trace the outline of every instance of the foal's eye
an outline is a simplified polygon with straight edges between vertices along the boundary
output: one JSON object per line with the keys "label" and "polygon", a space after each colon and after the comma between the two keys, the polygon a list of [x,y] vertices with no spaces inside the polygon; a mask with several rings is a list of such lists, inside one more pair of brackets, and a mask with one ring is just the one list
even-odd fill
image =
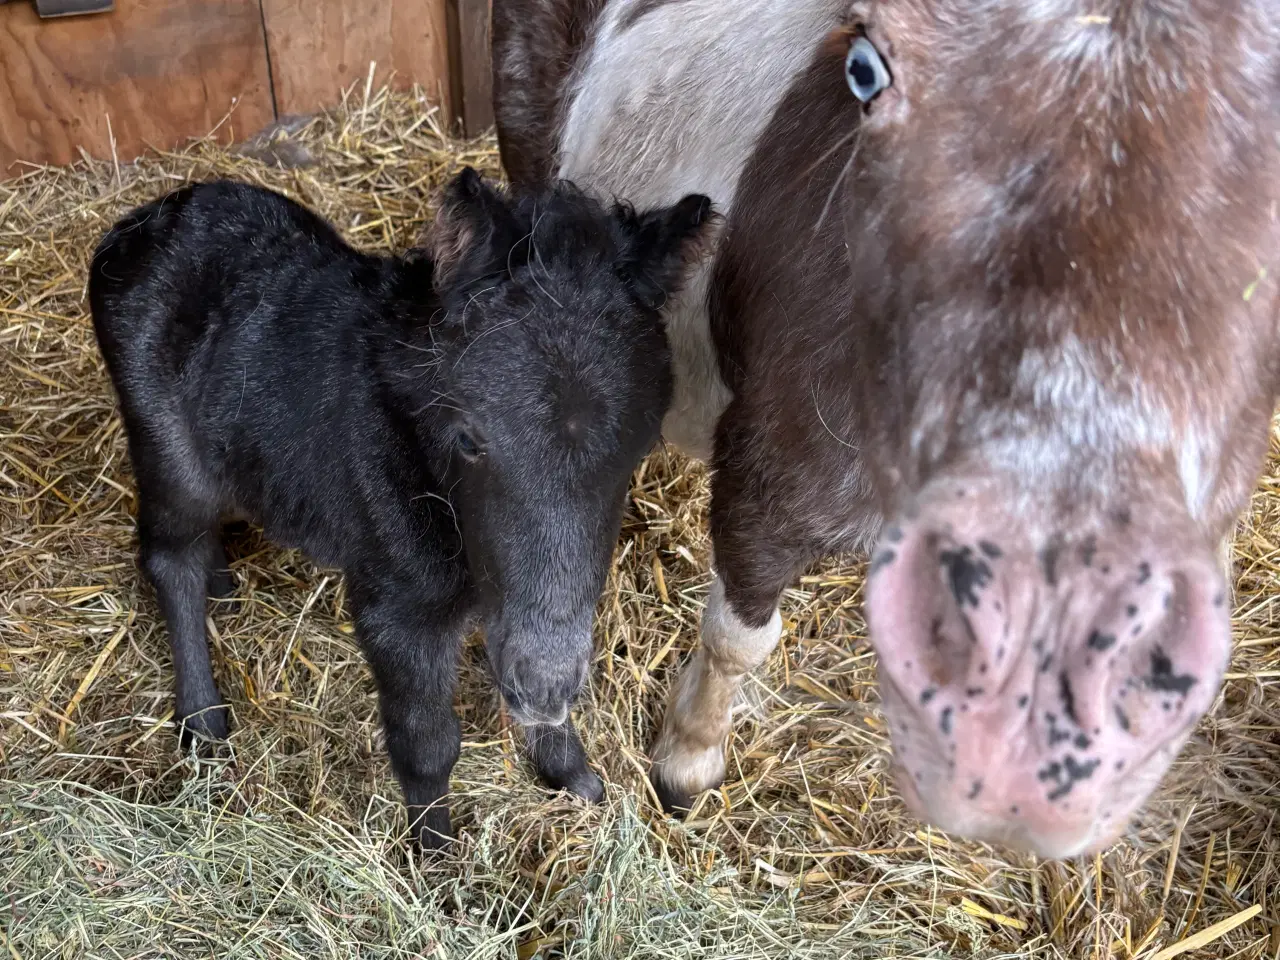
{"label": "foal's eye", "polygon": [[474,459],[479,457],[481,453],[479,446],[473,437],[465,431],[459,431],[457,435],[457,445],[460,453],[467,459]]}
{"label": "foal's eye", "polygon": [[851,91],[861,102],[866,103],[870,101],[892,82],[887,68],[875,46],[865,37],[856,37],[850,48],[845,60],[846,79]]}

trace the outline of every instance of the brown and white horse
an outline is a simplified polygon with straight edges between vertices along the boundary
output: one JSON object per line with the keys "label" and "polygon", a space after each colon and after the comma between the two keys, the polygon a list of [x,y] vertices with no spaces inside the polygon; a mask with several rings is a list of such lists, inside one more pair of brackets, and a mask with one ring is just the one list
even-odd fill
{"label": "brown and white horse", "polygon": [[495,100],[504,165],[517,182],[562,175],[591,191],[643,205],[668,204],[693,191],[709,195],[727,221],[694,283],[665,310],[677,385],[664,436],[713,466],[711,525],[716,573],[695,657],[682,668],[653,753],[652,780],[670,809],[722,780],[732,697],[780,641],[779,594],[807,562],[849,550],[873,551],[867,607],[901,793],[916,814],[954,833],[1059,857],[1095,851],[1120,835],[1217,696],[1231,649],[1228,592],[1219,551],[1260,475],[1280,374],[1274,256],[1280,243],[1280,5],[1272,0],[494,0]]}

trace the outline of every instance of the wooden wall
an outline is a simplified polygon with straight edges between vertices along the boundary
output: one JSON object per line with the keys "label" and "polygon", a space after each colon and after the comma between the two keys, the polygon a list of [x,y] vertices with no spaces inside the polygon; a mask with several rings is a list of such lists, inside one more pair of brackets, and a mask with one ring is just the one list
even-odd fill
{"label": "wooden wall", "polygon": [[392,70],[403,83],[417,81],[448,110],[449,106],[448,49],[445,3],[434,0],[261,0],[278,115],[304,114],[334,103],[344,88],[367,77],[371,61],[377,61],[376,85],[384,81]]}
{"label": "wooden wall", "polygon": [[345,87],[366,81],[372,61],[376,62],[375,87],[392,77],[399,88],[418,83],[466,133],[477,134],[491,125],[488,46],[489,0],[116,0],[112,13],[41,20],[30,2],[0,3],[0,178],[22,172],[20,161],[63,164],[78,158],[80,153],[127,162],[149,147],[168,148],[213,131],[226,143],[246,140],[280,117],[311,113],[335,105]]}
{"label": "wooden wall", "polygon": [[450,68],[451,86],[450,97],[453,113],[464,130],[473,134],[490,128],[494,120],[492,105],[492,75],[490,51],[490,35],[492,0],[448,0],[447,11],[450,33]]}

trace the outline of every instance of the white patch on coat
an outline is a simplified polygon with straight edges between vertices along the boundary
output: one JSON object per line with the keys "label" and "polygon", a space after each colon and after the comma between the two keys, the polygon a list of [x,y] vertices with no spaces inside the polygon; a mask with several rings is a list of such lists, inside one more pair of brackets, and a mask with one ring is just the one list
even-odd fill
{"label": "white patch on coat", "polygon": [[[798,74],[810,64],[828,32],[840,23],[847,0],[685,0],[656,7],[627,29],[620,27],[638,0],[622,0],[606,7],[572,85],[561,138],[560,175],[603,197],[624,199],[639,208],[670,204],[693,192],[709,196],[721,214],[727,215],[734,204],[738,180],[778,104]],[[731,396],[719,373],[706,304],[714,253],[705,258],[681,296],[669,302],[665,312],[675,375],[675,396],[664,426],[664,438],[692,456],[710,458],[715,424]]]}
{"label": "white patch on coat", "polygon": [[728,603],[723,583],[718,577],[713,581],[701,624],[701,643],[693,658],[685,664],[678,676],[658,739],[652,751],[655,778],[686,795],[695,795],[720,783],[725,771],[724,744],[731,727],[734,704],[742,706],[742,685],[748,674],[764,663],[779,645],[783,631],[780,611],[776,609],[763,627],[752,627],[741,620]]}

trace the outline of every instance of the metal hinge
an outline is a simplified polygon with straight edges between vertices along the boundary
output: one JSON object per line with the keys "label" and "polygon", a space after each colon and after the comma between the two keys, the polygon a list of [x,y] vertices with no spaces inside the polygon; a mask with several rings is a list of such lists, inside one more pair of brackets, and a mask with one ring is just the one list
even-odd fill
{"label": "metal hinge", "polygon": [[[114,8],[114,0],[33,0],[37,13],[41,18],[54,18],[111,12]],[[0,0],[1,6],[14,0]]]}

